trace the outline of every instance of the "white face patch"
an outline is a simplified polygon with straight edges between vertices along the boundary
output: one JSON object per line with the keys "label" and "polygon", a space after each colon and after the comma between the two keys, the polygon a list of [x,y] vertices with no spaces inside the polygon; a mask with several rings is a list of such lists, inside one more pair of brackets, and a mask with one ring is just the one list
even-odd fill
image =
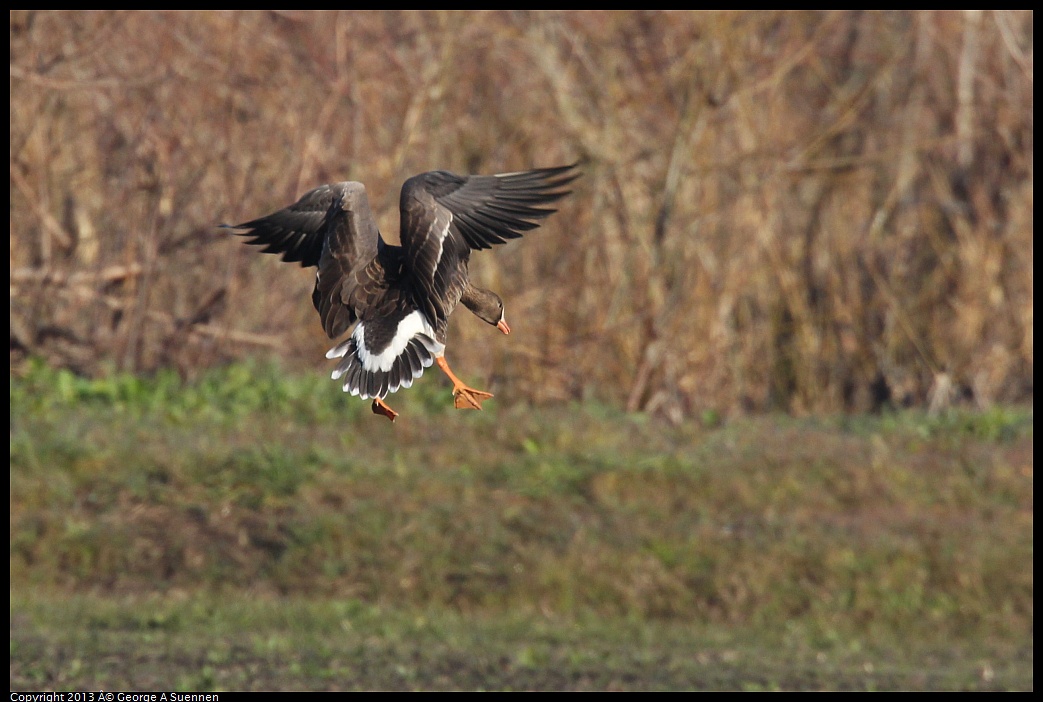
{"label": "white face patch", "polygon": [[[400,321],[390,344],[381,353],[373,353],[367,348],[365,338],[365,324],[360,322],[352,333],[352,339],[356,341],[358,358],[364,370],[370,372],[386,372],[390,371],[396,358],[402,353],[411,339],[417,335],[422,334],[433,340],[435,335],[434,331],[425,316],[418,310],[414,310]],[[432,344],[425,341],[425,345],[434,353],[438,354],[444,351],[444,345],[432,342],[438,348],[432,348]]]}

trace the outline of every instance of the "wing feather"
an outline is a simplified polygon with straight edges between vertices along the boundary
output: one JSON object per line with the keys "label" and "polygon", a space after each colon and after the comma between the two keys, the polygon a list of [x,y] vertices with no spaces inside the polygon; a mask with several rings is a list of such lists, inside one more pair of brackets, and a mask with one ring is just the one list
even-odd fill
{"label": "wing feather", "polygon": [[386,288],[384,272],[374,269],[373,263],[378,251],[379,232],[362,183],[347,181],[323,185],[308,192],[292,205],[260,218],[236,225],[221,225],[248,239],[245,243],[264,247],[261,252],[281,255],[286,262],[299,262],[302,267],[318,267],[313,295],[313,303],[320,316],[324,329],[331,338],[338,336],[349,328],[357,319],[353,296],[357,288],[369,286],[368,298],[377,299]]}
{"label": "wing feather", "polygon": [[556,211],[546,206],[570,194],[564,187],[581,175],[573,165],[494,175],[461,176],[445,171],[432,171],[410,178],[403,186],[401,196],[401,240],[409,273],[413,278],[417,305],[430,315],[433,323],[445,321],[457,303],[466,284],[469,252],[504,243],[538,227],[541,220]]}
{"label": "wing feather", "polygon": [[264,253],[279,254],[285,262],[299,262],[302,267],[309,267],[318,265],[322,252],[328,226],[328,211],[336,196],[336,189],[339,184],[327,184],[309,191],[294,204],[259,218],[236,225],[219,225],[224,228],[248,231],[234,233],[248,238],[246,244],[265,247],[260,250]]}

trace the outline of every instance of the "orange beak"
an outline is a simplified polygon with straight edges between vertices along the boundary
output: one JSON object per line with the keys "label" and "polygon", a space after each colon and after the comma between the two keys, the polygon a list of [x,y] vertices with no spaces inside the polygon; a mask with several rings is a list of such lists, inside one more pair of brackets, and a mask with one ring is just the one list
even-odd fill
{"label": "orange beak", "polygon": [[506,335],[510,334],[511,330],[509,326],[504,319],[501,319],[496,326],[502,333]]}

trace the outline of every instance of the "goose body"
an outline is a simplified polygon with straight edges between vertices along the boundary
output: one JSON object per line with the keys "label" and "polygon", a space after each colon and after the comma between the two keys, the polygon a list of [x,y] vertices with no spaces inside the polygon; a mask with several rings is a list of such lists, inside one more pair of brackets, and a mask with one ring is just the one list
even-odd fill
{"label": "goose body", "polygon": [[485,249],[521,236],[555,211],[545,207],[570,193],[562,188],[579,176],[574,165],[503,174],[462,176],[446,171],[429,171],[408,179],[401,188],[399,244],[389,243],[380,235],[363,183],[349,181],[323,185],[306,193],[296,203],[260,218],[235,225],[222,225],[249,239],[245,242],[301,266],[318,268],[312,299],[326,333],[332,340],[351,333],[328,351],[327,358],[340,360],[331,376],[342,383],[345,392],[373,401],[373,411],[392,420],[398,415],[383,401],[386,396],[410,385],[435,363],[451,378],[456,407],[481,409],[481,402],[492,395],[467,386],[455,376],[444,359],[448,319],[459,303],[505,334],[509,333],[501,298],[494,292],[470,284],[468,268],[471,251]]}

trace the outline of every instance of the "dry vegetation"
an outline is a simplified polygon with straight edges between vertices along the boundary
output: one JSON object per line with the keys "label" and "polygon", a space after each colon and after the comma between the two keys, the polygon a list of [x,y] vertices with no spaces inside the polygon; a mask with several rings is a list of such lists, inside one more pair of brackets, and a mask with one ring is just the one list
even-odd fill
{"label": "dry vegetation", "polygon": [[174,366],[185,374],[244,354],[279,353],[318,370],[326,344],[309,301],[311,274],[260,255],[213,226],[269,212],[322,181],[363,179],[385,230],[397,226],[397,190],[404,177],[431,168],[487,173],[584,160],[585,176],[558,215],[525,241],[476,257],[475,274],[503,294],[516,336],[485,346],[489,330],[472,320],[457,321],[450,353],[464,376],[539,402],[591,398],[676,419],[703,412],[868,410],[886,404],[1031,401],[1033,386],[1033,29],[1031,12],[770,13],[594,12],[207,12],[11,12],[11,363],[30,353],[87,374]]}

